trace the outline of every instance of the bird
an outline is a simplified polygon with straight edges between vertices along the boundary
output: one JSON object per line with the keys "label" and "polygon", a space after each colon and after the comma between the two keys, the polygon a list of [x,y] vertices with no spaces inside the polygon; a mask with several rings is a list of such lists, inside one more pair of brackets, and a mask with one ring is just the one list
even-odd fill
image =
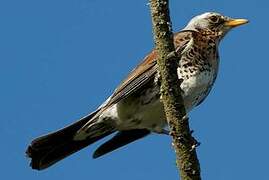
{"label": "bird", "polygon": [[[45,169],[51,166],[70,155],[96,142],[109,135],[114,134],[112,138],[105,142],[97,148],[93,154],[93,158],[97,158],[115,150],[130,143],[145,137],[152,133],[165,134],[169,134],[163,105],[160,99],[160,77],[158,72],[157,61],[158,53],[154,48],[142,61],[120,84],[106,101],[93,112],[89,114],[70,125],[54,132],[44,135],[33,140],[27,148],[26,154],[31,160],[30,165],[32,169],[41,170]],[[208,95],[212,88],[217,76],[219,67],[219,57],[218,48],[219,44],[223,38],[229,31],[235,27],[248,23],[248,19],[236,19],[213,12],[207,12],[193,17],[182,30],[174,34],[174,42],[175,50],[179,57],[178,60],[177,75],[181,82],[178,86],[181,90],[184,103],[187,112],[189,112],[203,102]]]}

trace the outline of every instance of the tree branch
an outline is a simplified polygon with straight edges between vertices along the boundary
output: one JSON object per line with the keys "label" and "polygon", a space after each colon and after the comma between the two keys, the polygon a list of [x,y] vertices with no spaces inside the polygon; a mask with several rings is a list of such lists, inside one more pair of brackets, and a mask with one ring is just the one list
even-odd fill
{"label": "tree branch", "polygon": [[197,141],[192,137],[183,101],[181,94],[181,91],[179,86],[181,83],[177,75],[177,70],[179,59],[178,55],[175,51],[175,48],[173,42],[173,36],[171,22],[169,14],[169,7],[168,0],[150,0],[151,10],[155,43],[158,54],[158,63],[159,73],[161,77],[161,101],[163,102],[167,120],[170,129],[170,133],[172,137],[173,141],[173,145],[176,153],[176,162],[180,172],[180,176],[182,180],[200,180],[200,168],[199,163],[196,152]]}

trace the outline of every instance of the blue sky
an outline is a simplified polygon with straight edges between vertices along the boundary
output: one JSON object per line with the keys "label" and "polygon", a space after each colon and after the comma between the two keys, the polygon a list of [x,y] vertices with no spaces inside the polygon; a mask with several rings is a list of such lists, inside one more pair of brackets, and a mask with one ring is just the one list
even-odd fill
{"label": "blue sky", "polygon": [[[36,0],[2,0],[0,4],[0,80],[1,84],[0,99],[0,138],[1,178],[16,179],[22,178],[30,180],[35,179],[44,180],[61,178],[67,180],[76,178],[129,180],[138,179],[177,179],[177,172],[170,138],[166,136],[152,135],[140,141],[136,142],[109,155],[96,160],[91,159],[91,154],[100,142],[68,158],[47,170],[40,172],[30,169],[28,165],[29,161],[25,156],[24,152],[28,144],[33,138],[65,126],[93,110],[106,99],[117,85],[127,74],[153,47],[151,23],[148,2],[144,0],[129,1],[73,0],[48,0],[44,1]],[[195,0],[185,1],[171,0],[171,13],[174,31],[180,30],[192,16],[208,11],[216,11],[232,17],[248,18],[251,23],[233,30],[227,36],[221,44],[220,49],[221,60],[220,71],[215,87],[205,103],[191,113],[191,126],[195,131],[194,135],[203,144],[197,149],[201,165],[203,179],[211,180],[258,179],[263,180],[268,179],[269,146],[268,141],[269,134],[268,107],[269,78],[268,73],[269,62],[266,54],[268,50],[268,18],[269,2],[244,0],[231,1]]]}

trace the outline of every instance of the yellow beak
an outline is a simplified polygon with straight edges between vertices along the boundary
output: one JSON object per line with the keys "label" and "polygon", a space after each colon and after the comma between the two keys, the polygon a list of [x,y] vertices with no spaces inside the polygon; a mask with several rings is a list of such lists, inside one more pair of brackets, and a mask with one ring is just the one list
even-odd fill
{"label": "yellow beak", "polygon": [[249,22],[247,19],[232,19],[230,20],[226,22],[225,21],[225,26],[231,27],[231,28],[239,26],[245,24]]}

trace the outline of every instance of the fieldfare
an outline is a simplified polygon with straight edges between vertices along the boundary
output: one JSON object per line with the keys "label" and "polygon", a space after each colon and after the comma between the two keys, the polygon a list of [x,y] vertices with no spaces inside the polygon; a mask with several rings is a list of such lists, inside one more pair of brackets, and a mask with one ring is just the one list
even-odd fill
{"label": "fieldfare", "polygon": [[[97,141],[115,132],[115,136],[100,146],[93,154],[93,158],[97,158],[120,147],[146,136],[152,132],[157,133],[167,133],[165,116],[163,106],[160,100],[160,85],[156,61],[157,53],[154,49],[129,75],[116,89],[112,95],[95,111],[77,121],[73,124],[55,132],[40,137],[33,140],[26,151],[27,155],[31,158],[31,168],[40,170],[45,169],[68,156]],[[182,94],[187,112],[202,103],[209,93],[214,83],[217,76],[219,63],[218,46],[221,40],[229,30],[237,26],[247,23],[248,21],[244,19],[233,19],[217,13],[209,12],[195,17],[190,21],[184,29],[174,35],[174,44],[180,59],[178,70],[178,78],[182,80],[181,86]]]}

